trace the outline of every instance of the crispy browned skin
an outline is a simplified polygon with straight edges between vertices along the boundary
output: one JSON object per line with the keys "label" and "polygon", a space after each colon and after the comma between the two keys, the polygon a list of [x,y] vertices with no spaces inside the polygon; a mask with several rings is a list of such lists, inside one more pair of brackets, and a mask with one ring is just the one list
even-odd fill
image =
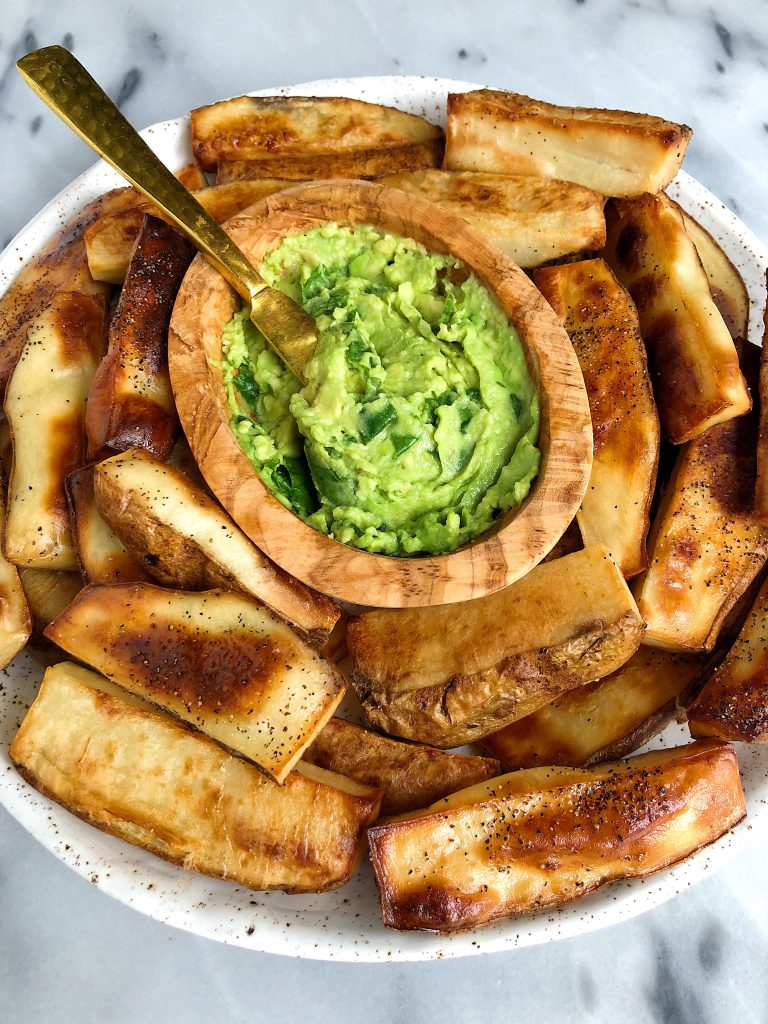
{"label": "crispy browned skin", "polygon": [[660,427],[649,376],[646,355],[634,304],[602,259],[596,259],[539,270],[534,277],[535,283],[561,318],[570,337],[579,360],[588,394],[593,426],[594,456],[590,482],[577,517],[585,545],[604,543],[626,578],[634,576],[647,565],[646,540],[659,457]]}
{"label": "crispy browned skin", "polygon": [[112,530],[99,513],[94,496],[94,466],[87,466],[70,473],[66,480],[66,490],[70,509],[72,532],[81,574],[85,583],[102,584],[141,581],[149,581],[152,577],[147,570],[146,563],[130,554],[120,539]]}
{"label": "crispy browned skin", "polygon": [[418,816],[374,826],[367,834],[385,925],[396,929],[450,932],[471,928],[494,920],[554,907],[585,895],[613,880],[644,876],[679,861],[712,842],[743,819],[746,810],[734,748],[715,741],[704,741],[681,748],[659,751],[592,769],[534,768],[503,776],[437,803]]}
{"label": "crispy browned skin", "polygon": [[651,115],[611,110],[557,106],[516,93],[485,89],[448,95],[445,167],[454,170],[476,170],[507,174],[527,174],[576,182],[607,196],[631,196],[663,189],[677,173],[691,135],[690,128]]}
{"label": "crispy browned skin", "polygon": [[764,582],[737,638],[726,657],[708,681],[687,712],[690,730],[694,737],[708,736],[751,743],[768,742],[768,582]]}
{"label": "crispy browned skin", "polygon": [[203,172],[197,163],[192,162],[183,166],[175,175],[180,182],[187,190],[192,191],[206,187],[208,183],[206,178]]}
{"label": "crispy browned skin", "polygon": [[221,590],[195,593],[167,590],[141,582],[112,586],[87,586],[44,632],[58,645],[139,696],[146,698],[250,759],[271,776],[282,782],[339,704],[346,685],[341,673],[303,642],[289,627],[240,594]]}
{"label": "crispy browned skin", "polygon": [[708,279],[677,207],[664,195],[645,195],[633,200],[614,200],[605,207],[608,234],[604,256],[620,281],[627,288],[637,307],[642,335],[646,344],[663,433],[676,445],[695,437],[710,427],[749,411],[751,400],[739,367],[738,355],[731,335],[711,296]]}
{"label": "crispy browned skin", "polygon": [[703,668],[703,658],[668,652],[642,645],[629,661],[610,676],[570,691],[532,714],[487,737],[482,744],[508,770],[547,765],[580,766],[626,756],[663,730],[676,712],[677,700]]}
{"label": "crispy browned skin", "polygon": [[145,565],[153,578],[163,585],[192,590],[222,587],[241,591],[272,610],[315,647],[324,650],[342,617],[341,608],[328,598],[305,586],[270,561],[238,528],[213,500],[179,471],[139,448],[103,461],[95,469],[95,499],[102,516],[138,560]]}
{"label": "crispy browned skin", "polygon": [[257,769],[205,737],[137,701],[106,680],[75,665],[65,664],[49,668],[36,698],[12,744],[10,754],[21,774],[35,787],[93,825],[179,865],[255,889],[281,889],[291,892],[320,892],[343,885],[358,867],[367,825],[376,818],[381,792],[318,769],[292,772],[282,787],[272,782]]}
{"label": "crispy browned skin", "polygon": [[193,254],[193,248],[180,234],[158,219],[146,216],[135,248],[117,308],[110,324],[108,353],[97,370],[89,393],[86,420],[89,458],[93,459],[106,451],[122,451],[137,444],[163,458],[170,454],[179,426],[168,374],[167,353],[167,331],[176,294]]}
{"label": "crispy browned skin", "polygon": [[56,293],[61,290],[100,295],[107,295],[108,289],[103,284],[94,282],[88,274],[83,236],[86,228],[101,216],[136,204],[136,192],[129,187],[107,193],[87,205],[72,221],[68,223],[36,257],[22,269],[10,287],[0,299],[0,394],[4,394],[8,380],[23,347],[29,325],[50,303]]}
{"label": "crispy browned skin", "polygon": [[422,141],[406,144],[333,153],[303,154],[247,159],[222,160],[218,165],[216,184],[263,178],[285,178],[294,182],[338,178],[359,178],[368,179],[404,172],[439,167],[443,156],[443,138],[441,134]]}
{"label": "crispy browned skin", "polygon": [[[671,650],[711,651],[729,613],[763,567],[768,556],[768,529],[759,524],[752,512],[755,476],[757,423],[755,412],[716,425],[681,448],[653,523],[649,541],[650,562],[647,572],[636,581],[634,588],[640,612],[648,625],[644,642]],[[744,367],[755,362],[758,356],[755,346],[745,346]]]}
{"label": "crispy browned skin", "polygon": [[[768,527],[768,300],[764,312],[764,323],[763,344],[761,349],[759,373],[759,387],[757,461],[754,508],[755,518]],[[768,281],[768,272],[765,279]]]}
{"label": "crispy browned skin", "polygon": [[275,157],[308,157],[320,154],[335,154],[393,148],[442,140],[442,131],[421,118],[390,107],[342,97],[249,97],[245,96],[194,109],[190,114],[193,153],[203,169],[211,171],[227,160],[259,160]]}
{"label": "crispy browned skin", "polygon": [[332,717],[303,756],[303,761],[354,779],[384,791],[381,809],[383,815],[399,814],[423,807],[449,794],[497,775],[501,769],[500,763],[492,758],[455,754],[424,745],[401,742],[364,729],[350,722]]}
{"label": "crispy browned skin", "polygon": [[94,373],[105,350],[105,305],[103,296],[58,291],[48,308],[30,325],[27,341],[9,382],[4,405],[13,440],[13,461],[9,484],[5,547],[6,557],[20,566],[71,571],[77,566],[65,489],[66,475],[84,462],[86,401]]}
{"label": "crispy browned skin", "polygon": [[604,547],[596,546],[536,567],[520,581],[490,597],[447,606],[365,612],[350,619],[347,634],[352,680],[368,720],[376,727],[399,736],[447,748],[478,739],[536,710],[566,691],[611,673],[631,657],[640,643],[645,628],[626,584]]}

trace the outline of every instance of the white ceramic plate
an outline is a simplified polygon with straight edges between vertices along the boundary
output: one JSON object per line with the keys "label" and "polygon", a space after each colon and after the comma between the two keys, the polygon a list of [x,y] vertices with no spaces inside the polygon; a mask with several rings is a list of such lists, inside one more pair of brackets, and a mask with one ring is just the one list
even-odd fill
{"label": "white ceramic plate", "polygon": [[[443,937],[391,932],[382,927],[372,873],[366,865],[352,882],[337,892],[311,897],[257,893],[179,869],[93,828],[42,796],[20,779],[7,758],[8,746],[36,691],[42,669],[24,653],[0,677],[0,800],[15,818],[50,851],[105,892],[153,918],[219,941],[283,955],[352,961],[415,960],[462,956],[544,942],[593,930],[626,919],[667,900],[722,865],[732,850],[768,824],[768,747],[738,747],[749,814],[748,822],[675,868],[643,880],[610,885],[591,896],[556,911],[497,923],[472,933]],[[687,174],[681,172],[669,191],[715,236],[742,273],[752,298],[750,340],[760,343],[768,250],[721,202]],[[345,95],[394,105],[444,123],[445,93],[477,87],[467,83],[419,77],[382,77],[332,80],[268,90],[263,93]],[[0,294],[24,263],[91,198],[124,182],[101,162],[63,191],[21,232],[0,257]],[[170,167],[176,168],[191,160],[186,117],[147,128],[143,135]],[[674,724],[652,746],[673,746],[689,741],[687,730]]]}

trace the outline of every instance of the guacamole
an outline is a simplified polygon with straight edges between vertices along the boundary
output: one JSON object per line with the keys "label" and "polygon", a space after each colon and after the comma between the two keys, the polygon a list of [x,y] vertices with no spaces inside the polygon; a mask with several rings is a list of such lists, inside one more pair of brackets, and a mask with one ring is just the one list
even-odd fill
{"label": "guacamole", "polygon": [[518,337],[490,292],[453,257],[431,253],[414,241],[367,226],[347,227],[327,224],[285,239],[262,263],[261,272],[268,283],[290,294],[317,321],[319,340],[315,354],[305,369],[305,388],[269,349],[243,309],[224,327],[222,363],[235,436],[268,489],[285,505],[313,527],[339,541],[372,552],[401,556],[449,552],[486,531],[500,514],[522,503],[539,469],[539,403]]}

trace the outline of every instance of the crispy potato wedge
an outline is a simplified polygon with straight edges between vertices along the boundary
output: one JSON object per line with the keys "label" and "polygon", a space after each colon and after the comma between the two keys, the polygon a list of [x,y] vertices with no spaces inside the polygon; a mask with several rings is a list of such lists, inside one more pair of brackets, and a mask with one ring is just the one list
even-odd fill
{"label": "crispy potato wedge", "polygon": [[690,128],[651,115],[609,110],[557,106],[516,93],[484,89],[449,95],[444,166],[452,170],[474,170],[505,174],[524,174],[576,182],[607,196],[632,196],[664,189],[678,172],[691,134]]}
{"label": "crispy potato wedge", "polygon": [[117,308],[110,324],[108,351],[98,368],[90,389],[85,423],[88,441],[88,458],[93,459],[103,454],[139,445],[164,458],[171,454],[179,424],[169,378],[167,356],[167,333],[176,294],[193,255],[193,247],[180,234],[158,219],[147,216],[140,231]]}
{"label": "crispy potato wedge", "polygon": [[604,547],[595,546],[538,566],[516,583],[492,596],[454,605],[365,612],[350,618],[347,635],[352,680],[368,721],[376,727],[392,734],[446,748],[477,740],[530,713],[569,690],[611,673],[630,658],[641,642],[644,626],[626,583]]}
{"label": "crispy potato wedge", "polygon": [[422,930],[446,933],[475,927],[494,920],[562,905],[617,879],[645,876],[679,861],[712,842],[744,818],[746,809],[735,752],[728,744],[702,740],[685,747],[658,751],[589,769],[548,767],[529,769],[502,776],[444,799],[419,814],[374,826],[367,833],[385,926],[402,930]]}
{"label": "crispy potato wedge", "polygon": [[768,743],[768,579],[763,584],[735,642],[724,659],[687,710],[689,728],[694,737],[708,736],[750,743]]}
{"label": "crispy potato wedge", "polygon": [[[754,511],[755,518],[763,525],[768,526],[768,299],[764,311],[764,322],[763,343],[761,348],[758,384],[758,430]],[[765,279],[768,285],[768,272]]]}
{"label": "crispy potato wedge", "polygon": [[589,485],[576,519],[586,546],[604,543],[626,579],[636,575],[647,566],[646,539],[659,459],[660,427],[636,311],[631,299],[602,258],[542,269],[535,274],[535,283],[563,322],[576,351],[587,389],[593,426],[594,455]]}
{"label": "crispy potato wedge", "polygon": [[[7,560],[0,551],[0,669],[4,669],[26,644],[32,632],[32,623],[30,611],[20,579],[17,566]],[[0,468],[0,541],[3,536],[5,528],[5,500],[6,484],[4,471]]]}
{"label": "crispy potato wedge", "polygon": [[501,767],[498,761],[492,758],[464,755],[440,750],[424,745],[401,742],[364,729],[350,722],[335,717],[330,719],[313,743],[304,753],[302,763],[310,763],[385,791],[380,809],[383,815],[399,814],[423,807],[449,794],[499,774]]}
{"label": "crispy potato wedge", "polygon": [[94,466],[86,466],[70,474],[65,481],[71,516],[72,533],[83,583],[98,584],[147,581],[153,579],[146,567],[146,563],[130,554],[120,539],[112,530],[99,513],[94,496]]}
{"label": "crispy potato wedge", "polygon": [[30,328],[27,341],[9,382],[4,406],[13,439],[13,462],[10,474],[4,555],[15,564],[35,568],[71,570],[78,569],[65,490],[66,475],[84,462],[86,401],[94,373],[105,350],[106,309],[103,296],[60,291]]}
{"label": "crispy potato wedge", "polygon": [[551,765],[578,767],[626,756],[663,730],[676,713],[678,699],[703,669],[703,658],[668,652],[642,645],[629,661],[609,676],[571,691],[530,715],[487,737],[482,744],[492,755],[500,760],[505,770]]}
{"label": "crispy potato wedge", "polygon": [[19,572],[20,580],[32,616],[33,637],[39,645],[50,645],[43,635],[45,629],[74,599],[83,587],[81,575],[77,572],[20,568]]}
{"label": "crispy potato wedge", "polygon": [[223,160],[218,165],[217,184],[274,177],[289,179],[293,182],[342,178],[374,179],[386,175],[439,167],[443,154],[443,139],[441,134],[425,140],[407,144],[376,148],[328,153],[313,153],[246,159]]}
{"label": "crispy potato wedge", "polygon": [[242,96],[195,109],[191,111],[192,150],[203,170],[212,171],[227,160],[259,160],[288,157],[308,157],[320,154],[337,154],[422,145],[442,150],[443,131],[422,118],[391,107],[343,97],[291,97],[279,96],[257,97]]}
{"label": "crispy potato wedge", "polygon": [[190,191],[204,188],[209,184],[203,172],[197,163],[193,162],[183,166],[180,170],[175,173],[176,177],[185,188]]}
{"label": "crispy potato wedge", "polygon": [[573,183],[527,176],[433,170],[423,170],[386,176],[380,183],[418,195],[450,210],[487,235],[522,268],[533,268],[575,252],[600,249],[605,243],[604,197]]}
{"label": "crispy potato wedge", "polygon": [[95,469],[95,498],[102,517],[160,584],[187,589],[229,588],[245,593],[286,621],[314,646],[323,649],[342,615],[340,607],[287,574],[263,555],[218,506],[180,472],[138,448],[100,463]]}
{"label": "crispy potato wedge", "polygon": [[165,590],[145,583],[87,587],[45,630],[47,638],[135,694],[149,700],[251,760],[279,783],[285,778],[337,707],[344,693],[345,682],[339,671],[310,648],[290,628],[248,599],[234,592],[219,590],[196,593]]}
{"label": "crispy potato wedge", "polygon": [[[637,579],[633,589],[647,627],[644,643],[670,650],[711,651],[730,611],[756,578],[768,559],[768,528],[761,526],[753,514],[757,429],[755,413],[718,424],[680,448],[671,478],[667,483],[652,525],[649,541],[649,570]],[[755,346],[745,346],[745,366],[759,357]]]}
{"label": "crispy potato wedge", "polygon": [[106,680],[75,665],[61,664],[47,670],[37,696],[11,745],[10,754],[20,773],[33,786],[91,824],[181,866],[226,879],[251,889],[282,889],[289,892],[320,892],[343,885],[356,870],[362,855],[366,827],[377,815],[381,792],[331,773],[311,768],[291,773],[280,787],[243,760],[230,754],[211,740],[139,702]]}
{"label": "crispy potato wedge", "polygon": [[629,291],[638,309],[641,331],[646,344],[663,431],[671,442],[678,445],[699,435],[710,427],[748,412],[751,400],[739,366],[738,355],[730,333],[712,298],[707,276],[676,205],[663,194],[610,202],[606,208],[608,235],[604,256],[620,281]]}
{"label": "crispy potato wedge", "polygon": [[68,223],[37,256],[22,269],[11,286],[0,299],[0,395],[4,395],[9,378],[24,346],[30,325],[51,303],[57,292],[61,291],[106,296],[110,290],[103,283],[94,281],[88,272],[83,236],[86,228],[101,216],[135,205],[137,193],[133,188],[122,188],[105,194],[87,205],[74,220]]}

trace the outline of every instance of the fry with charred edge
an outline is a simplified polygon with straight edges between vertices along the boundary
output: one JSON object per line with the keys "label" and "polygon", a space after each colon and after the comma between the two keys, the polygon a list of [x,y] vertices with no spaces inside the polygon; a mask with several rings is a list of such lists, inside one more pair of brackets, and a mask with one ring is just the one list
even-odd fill
{"label": "fry with charred edge", "polygon": [[732,337],[711,296],[708,279],[678,209],[664,194],[610,202],[606,208],[608,235],[604,256],[621,283],[627,288],[637,307],[642,335],[646,344],[663,433],[676,445],[698,436],[711,426],[748,412],[751,403]]}
{"label": "fry with charred edge", "polygon": [[86,420],[89,459],[94,459],[105,453],[140,445],[162,458],[170,455],[179,426],[168,373],[167,350],[167,333],[176,294],[193,254],[193,248],[183,237],[162,221],[147,216],[144,221],[130,263],[117,308],[110,323],[108,352],[96,373],[89,393]]}
{"label": "fry with charred edge", "polygon": [[681,860],[714,841],[744,818],[746,810],[734,748],[716,741],[703,741],[680,748],[654,752],[589,770],[553,767],[528,769],[505,775],[447,798],[415,816],[373,826],[367,834],[385,925],[392,928],[447,933],[472,928],[495,920],[560,906],[617,879],[645,876]]}
{"label": "fry with charred edge", "polygon": [[343,97],[292,97],[278,96],[256,97],[243,96],[191,110],[192,150],[203,170],[212,171],[227,160],[258,160],[274,158],[316,156],[320,154],[337,154],[442,143],[443,132],[422,118],[391,107]]}
{"label": "fry with charred edge", "polygon": [[219,590],[196,593],[166,590],[146,583],[86,587],[45,631],[47,638],[135,694],[153,702],[252,761],[278,782],[282,782],[335,710],[344,693],[345,682],[339,671],[304,643],[289,627],[240,594]]}
{"label": "fry with charred edge", "polygon": [[218,163],[216,184],[245,180],[280,177],[294,182],[338,178],[356,178],[371,179],[390,174],[439,167],[443,156],[443,138],[441,134],[418,142],[377,148],[328,153],[313,153],[245,159],[223,160]]}
{"label": "fry with charred edge", "polygon": [[689,727],[694,738],[709,736],[750,743],[768,743],[768,629],[768,580],[762,586],[735,642],[726,656],[687,711]]}
{"label": "fry with charred edge", "polygon": [[[764,312],[764,323],[763,344],[761,349],[759,373],[759,397],[756,484],[755,483],[754,516],[762,524],[768,527],[768,299]],[[768,284],[768,272],[765,278]]]}
{"label": "fry with charred edge", "polygon": [[[30,612],[17,567],[0,553],[0,669],[4,669],[27,643],[32,631],[32,624]],[[6,484],[4,471],[0,468],[0,542],[4,534],[5,526],[5,502]]]}
{"label": "fry with charred edge", "polygon": [[487,737],[482,744],[491,755],[499,759],[507,771],[550,764],[577,767],[626,756],[663,730],[676,713],[678,699],[704,667],[702,658],[668,652],[642,645],[629,661],[610,676],[569,692],[530,715]]}
{"label": "fry with charred edge", "polygon": [[350,722],[335,717],[330,719],[303,756],[303,761],[384,790],[381,808],[382,815],[394,815],[418,809],[454,792],[499,774],[502,766],[493,758],[463,755],[440,750],[424,745],[401,742],[367,730]]}
{"label": "fry with charred edge", "polygon": [[536,267],[575,252],[600,249],[605,243],[604,197],[576,184],[551,179],[472,172],[452,172],[436,170],[425,170],[386,176],[380,183],[420,196],[450,210],[484,233],[522,268]]}
{"label": "fry with charred edge", "polygon": [[[765,565],[768,554],[768,528],[760,525],[752,512],[755,478],[757,425],[755,412],[715,426],[680,448],[671,477],[664,490],[649,536],[649,569],[636,580],[633,588],[640,612],[647,624],[644,643],[674,651],[712,651],[728,614]],[[758,359],[757,347],[745,346],[744,365],[750,379],[753,375],[749,365]]]}
{"label": "fry with charred edge", "polygon": [[589,485],[577,517],[585,545],[604,543],[626,579],[636,575],[647,566],[646,539],[658,465],[660,437],[659,421],[650,381],[645,350],[634,305],[603,260],[597,259],[539,270],[533,280],[563,322],[576,351],[587,389],[593,426],[594,455]]}
{"label": "fry with charred edge", "polygon": [[94,373],[105,350],[105,305],[103,296],[58,292],[47,310],[31,325],[25,346],[8,385],[4,406],[13,441],[13,462],[10,476],[4,555],[15,564],[29,567],[71,570],[78,569],[65,490],[66,475],[85,461],[85,432],[86,400]]}
{"label": "fry with charred edge", "polygon": [[290,892],[320,892],[343,885],[355,872],[362,856],[366,826],[376,819],[381,792],[311,766],[291,773],[282,787],[275,784],[248,763],[232,755],[207,738],[147,706],[99,676],[69,663],[48,668],[37,696],[11,745],[10,754],[20,773],[33,786],[91,824],[185,868],[220,877],[254,890],[279,889]]}
{"label": "fry with charred edge", "polygon": [[161,585],[197,590],[219,587],[239,590],[267,607],[297,630],[307,641],[322,649],[342,616],[340,607],[287,574],[264,556],[217,505],[180,472],[138,448],[100,463],[95,469],[94,486],[96,505],[107,523]]}
{"label": "fry with charred edge", "polygon": [[372,725],[395,735],[446,748],[477,740],[538,709],[564,692],[611,673],[630,658],[641,642],[644,626],[628,587],[604,546],[594,546],[537,567],[519,581],[489,597],[452,605],[365,612],[350,618],[347,634],[352,680],[366,716]]}
{"label": "fry with charred edge", "polygon": [[66,480],[66,490],[70,511],[72,531],[77,557],[84,583],[97,584],[144,581],[152,579],[141,559],[133,557],[102,517],[96,505],[93,480],[94,466],[87,466],[69,474]]}
{"label": "fry with charred edge", "polygon": [[664,189],[679,170],[691,133],[690,128],[654,116],[622,111],[557,106],[516,93],[484,89],[449,95],[444,167],[453,170],[475,170],[506,174],[521,174],[574,181],[607,196],[632,196]]}

